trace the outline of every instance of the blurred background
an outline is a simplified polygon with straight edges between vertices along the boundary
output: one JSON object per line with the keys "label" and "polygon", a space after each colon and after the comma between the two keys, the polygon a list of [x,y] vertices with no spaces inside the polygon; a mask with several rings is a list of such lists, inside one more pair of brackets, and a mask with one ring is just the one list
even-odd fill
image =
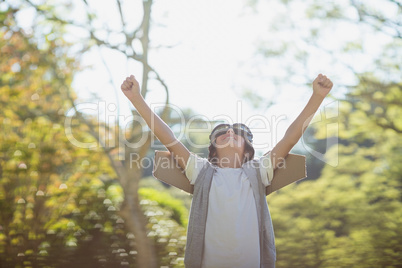
{"label": "blurred background", "polygon": [[208,132],[216,121],[246,122],[254,132],[257,155],[261,155],[276,145],[312,94],[311,83],[319,73],[326,74],[335,84],[304,136],[291,152],[306,155],[308,177],[267,197],[275,229],[277,252],[277,267],[402,267],[402,74],[402,2],[398,0],[343,0],[339,1],[297,0],[207,0],[137,1],[51,0],[2,0],[0,7],[0,267],[183,267],[186,232],[191,196],[159,182],[152,176],[154,150],[164,150],[120,90],[120,85],[127,75],[134,74],[140,82],[145,99],[193,152],[207,157]]}

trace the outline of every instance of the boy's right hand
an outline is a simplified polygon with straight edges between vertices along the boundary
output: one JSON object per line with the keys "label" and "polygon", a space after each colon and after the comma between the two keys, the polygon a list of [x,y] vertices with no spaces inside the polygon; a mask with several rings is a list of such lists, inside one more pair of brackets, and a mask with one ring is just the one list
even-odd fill
{"label": "boy's right hand", "polygon": [[122,91],[129,100],[132,101],[139,97],[141,95],[140,90],[139,84],[137,80],[135,79],[134,75],[130,75],[132,76],[126,78],[123,82],[121,86],[121,89]]}

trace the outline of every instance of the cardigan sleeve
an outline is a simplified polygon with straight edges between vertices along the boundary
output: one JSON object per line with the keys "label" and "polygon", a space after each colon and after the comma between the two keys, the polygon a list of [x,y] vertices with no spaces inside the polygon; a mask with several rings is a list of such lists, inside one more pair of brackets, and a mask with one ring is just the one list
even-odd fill
{"label": "cardigan sleeve", "polygon": [[270,185],[273,178],[274,171],[273,166],[271,160],[271,156],[269,152],[268,154],[261,157],[260,160],[260,169],[261,179],[264,186],[268,186]]}

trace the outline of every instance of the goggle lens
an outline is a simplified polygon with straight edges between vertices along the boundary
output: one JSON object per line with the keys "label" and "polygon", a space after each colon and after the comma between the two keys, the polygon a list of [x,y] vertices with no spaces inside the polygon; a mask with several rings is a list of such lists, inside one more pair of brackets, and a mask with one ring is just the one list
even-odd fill
{"label": "goggle lens", "polygon": [[242,136],[248,140],[248,141],[252,143],[253,135],[250,130],[246,125],[239,123],[237,123],[232,125],[228,124],[221,124],[215,127],[211,133],[210,138],[210,140],[214,140],[218,137],[224,134],[228,131],[228,129],[232,128],[235,134],[238,135]]}

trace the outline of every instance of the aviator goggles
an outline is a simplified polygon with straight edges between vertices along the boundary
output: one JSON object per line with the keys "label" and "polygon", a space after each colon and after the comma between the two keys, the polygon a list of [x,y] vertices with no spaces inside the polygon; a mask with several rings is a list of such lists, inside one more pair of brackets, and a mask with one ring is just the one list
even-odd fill
{"label": "aviator goggles", "polygon": [[235,134],[244,137],[250,143],[252,143],[253,135],[250,130],[245,124],[240,123],[236,123],[232,125],[228,124],[220,124],[215,127],[212,131],[209,137],[211,141],[213,141],[218,137],[226,133],[231,128],[232,128]]}

